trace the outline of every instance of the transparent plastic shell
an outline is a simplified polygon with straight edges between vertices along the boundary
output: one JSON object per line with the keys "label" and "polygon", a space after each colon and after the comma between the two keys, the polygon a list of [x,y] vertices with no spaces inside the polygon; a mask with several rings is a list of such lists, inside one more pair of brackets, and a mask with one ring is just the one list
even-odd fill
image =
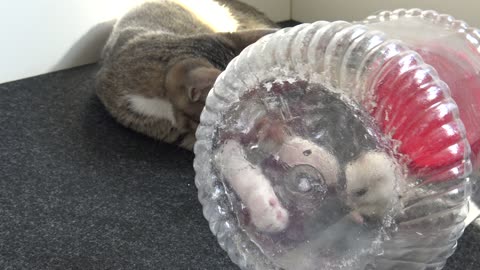
{"label": "transparent plastic shell", "polygon": [[[426,63],[434,67],[442,80],[448,84],[453,99],[458,106],[460,118],[464,125],[471,150],[471,156],[474,170],[478,171],[480,167],[480,30],[468,26],[465,22],[457,20],[451,16],[443,14],[430,10],[410,9],[411,10],[400,9],[392,11],[384,11],[369,17],[363,22],[370,28],[382,31],[389,37],[402,40],[411,48],[420,54]],[[439,159],[451,159],[452,151],[446,151],[438,156],[431,156],[431,162],[435,162]],[[449,130],[442,131],[432,129],[427,131],[441,136]],[[470,154],[464,150],[457,153],[458,159],[463,154]]]}
{"label": "transparent plastic shell", "polygon": [[[219,77],[208,97],[196,135],[195,158],[196,183],[205,216],[220,245],[227,251],[231,259],[243,269],[383,269],[406,269],[410,270],[441,269],[456,247],[456,241],[463,231],[470,185],[463,177],[471,167],[469,155],[453,155],[437,164],[425,162],[428,156],[442,156],[443,145],[451,145],[463,153],[469,153],[470,149],[456,103],[452,100],[447,84],[441,80],[433,67],[424,63],[420,55],[401,42],[389,39],[382,32],[346,22],[318,22],[285,29],[265,37],[243,51]],[[444,126],[448,129],[434,146],[424,145],[410,138],[411,133],[426,137],[430,128],[438,129]],[[418,143],[416,151],[410,151],[407,144]],[[428,109],[438,102],[438,112]],[[394,110],[407,105],[409,110]]]}

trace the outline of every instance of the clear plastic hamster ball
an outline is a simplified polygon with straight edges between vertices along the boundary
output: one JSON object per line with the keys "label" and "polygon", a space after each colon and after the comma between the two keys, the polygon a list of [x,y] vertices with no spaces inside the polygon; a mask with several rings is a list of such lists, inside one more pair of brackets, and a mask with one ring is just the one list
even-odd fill
{"label": "clear plastic hamster ball", "polygon": [[[457,240],[462,234],[471,191],[472,171],[478,171],[480,100],[478,77],[480,62],[479,49],[467,51],[471,43],[456,27],[471,29],[449,17],[447,26],[442,15],[416,10],[379,13],[358,24],[343,22],[318,22],[280,30],[251,45],[232,61],[218,79],[208,97],[198,130],[194,166],[196,173],[196,183],[205,216],[220,245],[241,269],[341,269],[424,270],[442,269],[447,258],[454,252]],[[449,33],[457,38],[450,43],[433,40],[440,35],[417,36],[409,33],[425,25],[445,35]],[[452,73],[448,68],[454,65],[464,68],[465,72]]]}

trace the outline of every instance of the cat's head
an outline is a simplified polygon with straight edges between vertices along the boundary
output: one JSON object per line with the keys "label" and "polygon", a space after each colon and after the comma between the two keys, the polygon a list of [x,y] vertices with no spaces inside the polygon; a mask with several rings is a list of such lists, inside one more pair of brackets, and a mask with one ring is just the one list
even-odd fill
{"label": "cat's head", "polygon": [[[230,60],[237,55],[246,47],[267,34],[273,33],[277,29],[266,29],[262,30],[252,30],[227,33],[220,33],[208,34],[189,38],[189,43],[194,43],[198,46],[202,44],[212,46],[206,53],[199,53],[194,57],[189,57],[177,58],[168,68],[165,79],[165,88],[167,95],[174,106],[195,121],[199,121],[200,115],[203,109],[207,95],[212,88],[217,78]],[[202,52],[201,47],[197,51]]]}
{"label": "cat's head", "polygon": [[206,98],[216,79],[221,72],[221,70],[217,69],[205,59],[199,58],[188,58],[178,62],[170,68],[167,74],[165,84],[166,92],[169,98],[175,107],[191,118],[197,121],[204,106]]}

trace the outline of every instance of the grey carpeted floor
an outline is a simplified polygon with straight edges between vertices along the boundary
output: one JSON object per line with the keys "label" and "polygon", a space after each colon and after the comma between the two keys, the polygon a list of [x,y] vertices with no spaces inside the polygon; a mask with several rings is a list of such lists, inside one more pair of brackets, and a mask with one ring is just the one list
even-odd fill
{"label": "grey carpeted floor", "polygon": [[[219,247],[204,220],[194,184],[194,172],[192,168],[193,154],[169,145],[165,145],[121,127],[110,117],[94,95],[93,78],[97,68],[94,64],[70,70],[0,85],[0,269],[237,269]],[[449,261],[446,270],[480,270],[480,228],[468,227],[459,244],[458,251]]]}
{"label": "grey carpeted floor", "polygon": [[235,269],[210,232],[201,210],[193,180],[194,172],[192,168],[193,154],[169,145],[162,144],[126,129],[115,123],[94,95],[93,78],[96,71],[96,66],[87,66],[76,69],[0,85],[0,229],[0,269],[226,269]]}

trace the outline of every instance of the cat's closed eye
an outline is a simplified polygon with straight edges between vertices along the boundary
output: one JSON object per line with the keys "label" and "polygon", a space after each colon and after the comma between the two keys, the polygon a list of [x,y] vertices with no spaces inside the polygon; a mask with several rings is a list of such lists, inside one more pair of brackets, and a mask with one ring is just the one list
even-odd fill
{"label": "cat's closed eye", "polygon": [[358,197],[360,197],[364,195],[368,192],[368,188],[364,188],[360,189],[356,191],[353,192],[354,195]]}

